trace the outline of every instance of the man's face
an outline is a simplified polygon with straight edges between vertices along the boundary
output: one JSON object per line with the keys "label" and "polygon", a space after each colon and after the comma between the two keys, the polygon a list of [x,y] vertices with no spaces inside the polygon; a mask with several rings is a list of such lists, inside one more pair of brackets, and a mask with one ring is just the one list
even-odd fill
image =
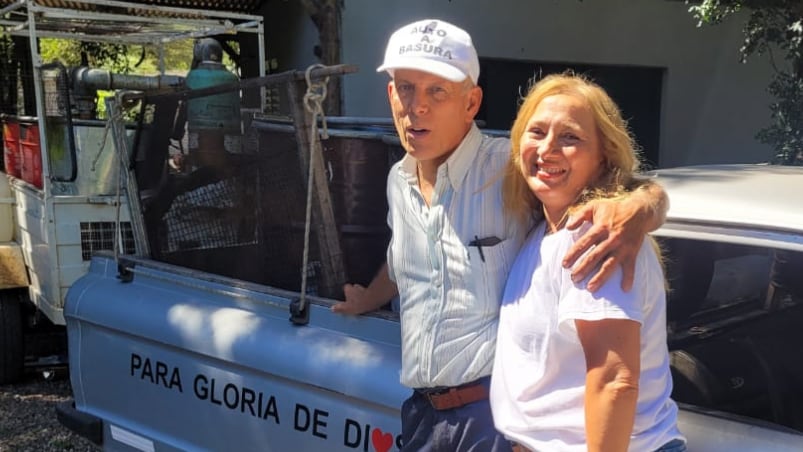
{"label": "man's face", "polygon": [[452,82],[432,74],[416,70],[398,69],[394,71],[394,78],[388,85],[388,94],[395,125],[403,147],[408,153],[420,162],[432,161],[438,165],[444,162],[458,146],[470,128],[474,117],[477,113],[482,96],[481,89],[468,82]]}

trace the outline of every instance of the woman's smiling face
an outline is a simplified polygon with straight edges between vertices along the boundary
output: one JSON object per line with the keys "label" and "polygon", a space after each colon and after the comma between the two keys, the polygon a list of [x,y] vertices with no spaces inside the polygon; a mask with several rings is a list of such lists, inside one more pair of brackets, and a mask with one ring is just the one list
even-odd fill
{"label": "woman's smiling face", "polygon": [[566,211],[575,201],[583,189],[594,183],[604,167],[604,157],[595,120],[590,108],[584,100],[572,95],[556,94],[544,98],[536,108],[528,122],[520,143],[521,171],[530,189],[542,203],[547,214],[554,219],[561,218]]}

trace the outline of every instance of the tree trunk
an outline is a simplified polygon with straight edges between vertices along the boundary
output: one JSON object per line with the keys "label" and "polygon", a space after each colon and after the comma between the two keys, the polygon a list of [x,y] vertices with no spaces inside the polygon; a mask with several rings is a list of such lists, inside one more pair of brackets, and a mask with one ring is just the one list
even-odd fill
{"label": "tree trunk", "polygon": [[[316,52],[321,63],[325,65],[341,64],[341,18],[342,0],[302,0],[301,2],[318,30],[319,36],[319,46],[320,52]],[[341,82],[340,77],[331,77],[327,87],[327,96],[324,106],[327,115],[341,115]]]}

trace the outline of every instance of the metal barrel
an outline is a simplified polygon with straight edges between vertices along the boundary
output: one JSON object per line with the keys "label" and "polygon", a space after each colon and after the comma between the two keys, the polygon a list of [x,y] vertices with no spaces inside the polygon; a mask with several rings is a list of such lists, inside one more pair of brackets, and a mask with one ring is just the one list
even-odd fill
{"label": "metal barrel", "polygon": [[[328,185],[346,271],[347,282],[368,284],[385,260],[390,233],[386,223],[387,212],[386,183],[389,170],[399,155],[394,146],[387,143],[386,137],[396,133],[388,123],[372,126],[363,122],[353,125],[344,120],[334,121],[328,130],[329,138],[321,142]],[[292,290],[300,289],[300,266],[302,262],[306,191],[306,173],[301,169],[294,129],[291,123],[280,120],[268,120],[256,118],[251,125],[258,131],[261,168],[260,180],[262,195],[263,228],[266,246],[273,252],[267,252],[269,280],[265,283]],[[311,265],[306,271],[314,273],[317,256],[316,242],[313,237],[310,241]],[[276,256],[282,256],[281,263],[276,261]]]}

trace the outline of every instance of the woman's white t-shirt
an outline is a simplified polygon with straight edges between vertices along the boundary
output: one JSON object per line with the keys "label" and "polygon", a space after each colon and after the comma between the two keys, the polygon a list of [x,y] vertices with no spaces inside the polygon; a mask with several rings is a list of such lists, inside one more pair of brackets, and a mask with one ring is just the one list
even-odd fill
{"label": "woman's white t-shirt", "polygon": [[577,231],[562,230],[544,236],[545,226],[543,222],[530,236],[516,259],[508,279],[501,308],[490,396],[495,425],[506,436],[536,451],[586,451],[584,405],[586,366],[583,350],[576,331],[574,320],[629,319],[641,323],[641,370],[636,414],[629,450],[642,452],[655,450],[675,438],[683,438],[677,428],[677,406],[670,398],[672,386],[666,335],[666,303],[663,270],[652,245],[646,240],[638,255],[633,289],[628,292],[621,291],[621,268],[595,294],[585,290],[586,281],[576,284],[571,281],[570,272],[561,266],[561,260],[575,240],[589,225]]}

